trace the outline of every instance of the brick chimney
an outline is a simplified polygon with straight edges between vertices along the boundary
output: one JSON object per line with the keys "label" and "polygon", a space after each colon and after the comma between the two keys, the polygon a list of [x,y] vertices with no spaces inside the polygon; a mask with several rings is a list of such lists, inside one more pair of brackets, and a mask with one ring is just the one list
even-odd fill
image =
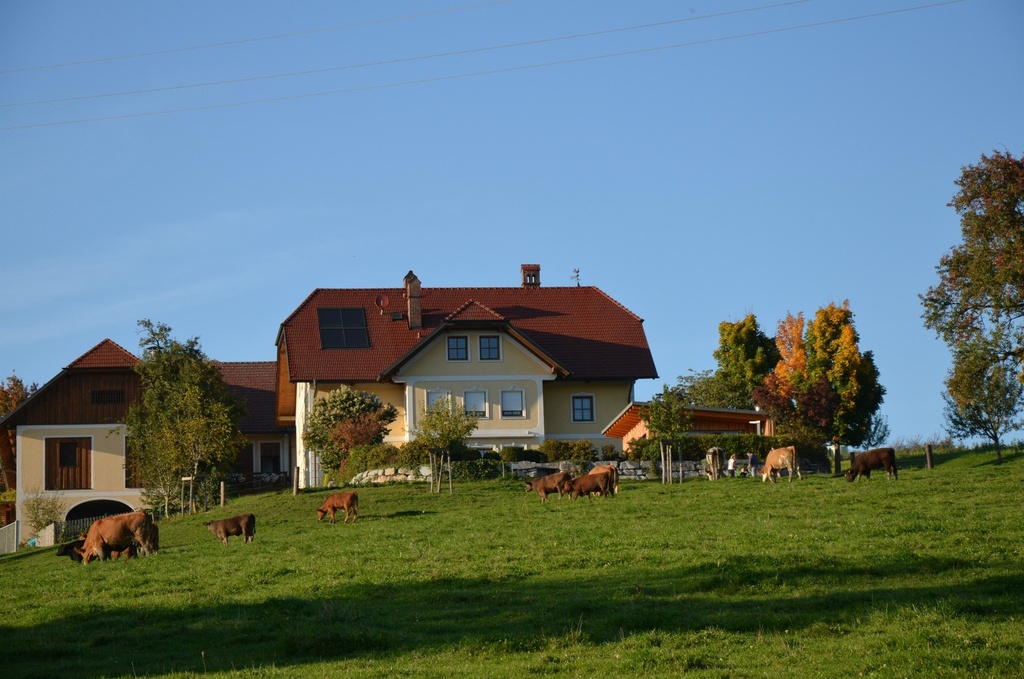
{"label": "brick chimney", "polygon": [[422,328],[421,289],[420,281],[411,270],[404,276],[405,291],[405,295],[407,299],[408,323],[409,329],[418,329]]}
{"label": "brick chimney", "polygon": [[540,287],[540,264],[521,264],[522,282],[522,287],[526,287],[535,288]]}

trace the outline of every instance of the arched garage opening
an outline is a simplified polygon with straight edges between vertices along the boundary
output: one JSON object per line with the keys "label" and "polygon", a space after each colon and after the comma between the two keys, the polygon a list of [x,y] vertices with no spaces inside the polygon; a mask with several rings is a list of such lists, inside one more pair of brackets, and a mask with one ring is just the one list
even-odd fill
{"label": "arched garage opening", "polygon": [[67,521],[105,516],[110,515],[120,514],[133,511],[133,507],[116,500],[93,500],[79,504],[69,510],[65,519]]}

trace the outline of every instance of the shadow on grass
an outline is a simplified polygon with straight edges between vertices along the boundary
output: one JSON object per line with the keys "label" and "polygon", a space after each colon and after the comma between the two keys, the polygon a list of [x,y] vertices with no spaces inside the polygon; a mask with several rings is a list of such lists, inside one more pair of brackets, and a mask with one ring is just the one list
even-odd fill
{"label": "shadow on grass", "polygon": [[[988,576],[975,564],[956,559],[913,558],[870,567],[814,564],[781,570],[755,557],[733,560],[718,567],[713,562],[672,569],[632,569],[597,579],[575,579],[570,572],[558,580],[535,578],[447,578],[384,585],[338,584],[308,596],[271,599],[256,604],[234,603],[167,609],[148,602],[152,596],[126,601],[123,606],[81,610],[51,623],[32,626],[0,625],[5,645],[4,674],[8,677],[49,677],[71,672],[78,677],[219,671],[243,667],[299,667],[309,663],[354,658],[378,659],[407,654],[492,646],[516,652],[542,651],[551,640],[582,633],[591,644],[614,643],[630,635],[654,631],[690,633],[713,627],[738,633],[797,632],[818,624],[856,626],[857,620],[878,610],[942,608],[954,615],[997,621],[1024,616],[1024,586],[1019,574]],[[915,586],[918,576],[934,576],[958,571],[957,586]],[[203,590],[201,577],[193,588]]]}

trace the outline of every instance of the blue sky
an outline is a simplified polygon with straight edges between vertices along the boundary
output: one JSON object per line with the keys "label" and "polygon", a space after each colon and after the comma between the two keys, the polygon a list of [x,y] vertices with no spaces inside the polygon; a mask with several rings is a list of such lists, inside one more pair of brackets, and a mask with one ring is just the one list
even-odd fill
{"label": "blue sky", "polygon": [[137,320],[167,322],[179,338],[198,336],[207,355],[222,360],[272,360],[278,325],[317,287],[397,287],[411,268],[426,286],[516,286],[521,263],[540,263],[542,286],[572,285],[573,270],[642,317],[661,379],[637,383],[637,397],[647,398],[689,371],[713,368],[719,323],[754,314],[769,336],[788,312],[811,318],[820,307],[849,300],[863,349],[873,351],[887,393],[882,407],[895,439],[942,434],[942,383],[950,364],[947,349],[921,324],[919,295],[935,282],[938,259],[960,240],[959,219],[948,206],[961,168],[995,149],[1024,153],[1024,3],[1008,0],[967,0],[949,3],[902,0],[543,1],[47,3],[0,1],[0,228],[3,234],[0,373],[42,384],[105,337],[137,352]]}

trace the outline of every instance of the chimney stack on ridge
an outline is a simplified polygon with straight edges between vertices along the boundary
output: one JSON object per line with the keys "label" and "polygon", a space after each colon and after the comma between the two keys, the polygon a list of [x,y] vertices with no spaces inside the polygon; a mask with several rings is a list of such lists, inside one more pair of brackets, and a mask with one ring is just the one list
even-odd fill
{"label": "chimney stack on ridge", "polygon": [[422,328],[421,289],[420,281],[411,270],[404,276],[405,290],[405,295],[407,299],[408,323],[409,330]]}
{"label": "chimney stack on ridge", "polygon": [[521,264],[522,280],[522,287],[536,288],[540,286],[540,264]]}

